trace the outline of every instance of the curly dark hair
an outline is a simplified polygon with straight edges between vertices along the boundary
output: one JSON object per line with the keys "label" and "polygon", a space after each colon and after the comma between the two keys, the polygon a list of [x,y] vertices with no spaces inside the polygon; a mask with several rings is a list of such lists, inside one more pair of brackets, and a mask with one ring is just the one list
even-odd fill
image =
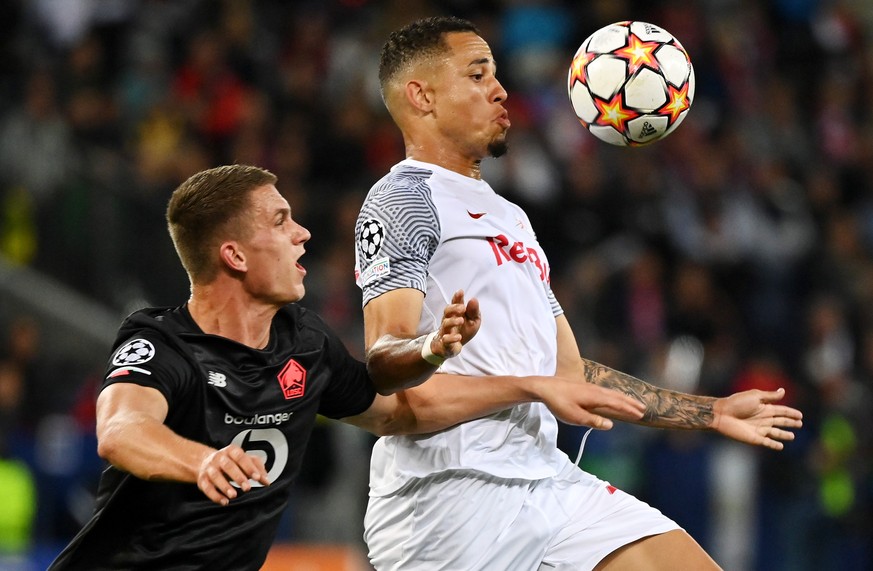
{"label": "curly dark hair", "polygon": [[400,69],[419,58],[428,57],[443,53],[449,49],[444,38],[446,33],[459,32],[470,32],[480,35],[478,28],[468,20],[450,16],[439,16],[421,19],[413,22],[391,33],[383,47],[380,56],[379,76],[380,84],[383,88]]}

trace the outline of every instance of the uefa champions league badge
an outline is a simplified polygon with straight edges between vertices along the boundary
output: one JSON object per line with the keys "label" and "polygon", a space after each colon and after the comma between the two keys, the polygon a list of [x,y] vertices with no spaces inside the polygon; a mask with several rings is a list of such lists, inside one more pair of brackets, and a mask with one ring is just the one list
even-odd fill
{"label": "uefa champions league badge", "polygon": [[131,340],[117,350],[113,356],[111,362],[116,368],[107,375],[107,378],[113,378],[128,375],[134,372],[151,376],[151,372],[135,365],[140,365],[149,361],[153,358],[156,352],[152,343],[145,339],[140,339]]}
{"label": "uefa champions league badge", "polygon": [[384,226],[378,219],[372,218],[362,223],[358,236],[359,249],[363,255],[363,259],[370,260],[380,251],[385,238],[385,231]]}
{"label": "uefa champions league badge", "polygon": [[359,284],[365,286],[377,279],[390,274],[390,259],[386,256],[376,257],[380,252],[386,236],[385,228],[382,222],[374,218],[370,218],[363,222],[359,229],[357,238],[359,251],[363,263],[359,264],[363,267],[358,278]]}
{"label": "uefa champions league badge", "polygon": [[112,359],[112,364],[117,366],[134,365],[141,364],[147,362],[153,358],[155,354],[155,349],[152,343],[145,339],[140,338],[129,341],[116,352]]}

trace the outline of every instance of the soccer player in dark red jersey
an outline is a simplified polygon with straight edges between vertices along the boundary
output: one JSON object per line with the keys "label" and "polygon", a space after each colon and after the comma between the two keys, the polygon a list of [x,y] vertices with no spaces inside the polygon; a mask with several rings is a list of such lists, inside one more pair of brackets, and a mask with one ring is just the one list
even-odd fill
{"label": "soccer player in dark red jersey", "polygon": [[486,379],[469,388],[463,376],[450,377],[439,399],[397,398],[396,391],[425,382],[442,362],[458,354],[480,327],[479,303],[458,291],[444,309],[438,328],[414,338],[382,337],[368,352],[369,366],[352,358],[339,339],[316,314],[294,303],[303,297],[306,271],[299,262],[311,233],[293,219],[288,202],[276,191],[274,174],[254,166],[230,165],[199,172],[175,189],[166,212],[169,230],[191,284],[191,297],[179,307],[143,309],[130,315],[120,328],[97,402],[98,453],[110,463],[101,479],[94,515],[51,566],[51,570],[211,569],[259,570],[267,555],[318,413],[381,434],[433,432],[528,400],[544,401],[566,420],[606,428],[610,425],[597,412],[640,417],[643,409],[625,396],[606,390],[593,397],[570,381],[556,383],[554,379],[506,377]]}

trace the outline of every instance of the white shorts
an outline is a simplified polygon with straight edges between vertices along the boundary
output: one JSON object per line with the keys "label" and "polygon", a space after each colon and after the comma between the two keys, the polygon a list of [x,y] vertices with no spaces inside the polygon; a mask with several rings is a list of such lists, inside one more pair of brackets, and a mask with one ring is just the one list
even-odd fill
{"label": "white shorts", "polygon": [[507,480],[476,472],[452,471],[417,480],[386,496],[371,496],[365,518],[365,537],[371,562],[378,571],[442,570],[461,571],[590,570],[611,552],[636,540],[680,528],[677,524],[650,506],[583,471],[569,462],[558,476],[541,480]]}

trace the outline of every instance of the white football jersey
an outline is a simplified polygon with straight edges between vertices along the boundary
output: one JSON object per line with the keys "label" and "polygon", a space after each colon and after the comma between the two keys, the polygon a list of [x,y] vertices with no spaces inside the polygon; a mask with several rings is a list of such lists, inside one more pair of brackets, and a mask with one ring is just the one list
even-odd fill
{"label": "white football jersey", "polygon": [[[556,368],[556,316],[563,313],[549,286],[549,264],[522,209],[495,193],[489,184],[428,163],[406,159],[397,165],[369,191],[356,224],[356,279],[363,292],[363,305],[385,292],[400,288],[415,288],[426,293],[418,329],[419,335],[435,330],[454,292],[463,289],[466,299],[479,299],[483,320],[480,330],[458,356],[444,362],[439,372],[467,375],[554,375]],[[538,479],[555,475],[567,458],[556,446],[557,421],[544,404],[528,403],[430,435],[382,437],[374,447],[371,468],[371,486],[376,493],[394,491],[411,478],[453,469],[473,469],[506,478]]]}

